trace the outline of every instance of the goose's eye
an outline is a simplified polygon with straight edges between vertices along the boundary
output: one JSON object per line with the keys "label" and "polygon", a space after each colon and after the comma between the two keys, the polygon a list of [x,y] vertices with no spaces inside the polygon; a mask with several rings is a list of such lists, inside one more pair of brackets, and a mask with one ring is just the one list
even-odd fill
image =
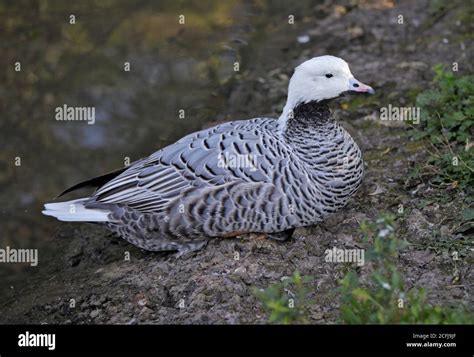
{"label": "goose's eye", "polygon": [[330,78],[333,77],[333,74],[329,73],[325,75],[326,78]]}

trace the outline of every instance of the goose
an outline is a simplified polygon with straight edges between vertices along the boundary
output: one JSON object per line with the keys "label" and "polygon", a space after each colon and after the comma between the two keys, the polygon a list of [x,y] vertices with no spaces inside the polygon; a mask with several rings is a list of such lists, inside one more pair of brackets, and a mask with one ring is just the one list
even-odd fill
{"label": "goose", "polygon": [[262,117],[228,122],[190,134],[170,145],[117,171],[82,182],[66,190],[59,196],[86,186],[97,187],[91,196],[69,201],[45,204],[42,213],[62,221],[95,223],[103,225],[132,244],[149,251],[173,251],[180,255],[200,249],[212,238],[234,237],[248,233],[258,233],[277,240],[287,240],[295,228],[314,225],[346,205],[350,197],[357,191],[363,176],[363,163],[360,149],[350,135],[334,118],[328,106],[330,100],[346,93],[374,93],[374,89],[354,78],[346,61],[337,57],[326,55],[310,59],[297,66],[289,82],[287,100],[279,119]]}

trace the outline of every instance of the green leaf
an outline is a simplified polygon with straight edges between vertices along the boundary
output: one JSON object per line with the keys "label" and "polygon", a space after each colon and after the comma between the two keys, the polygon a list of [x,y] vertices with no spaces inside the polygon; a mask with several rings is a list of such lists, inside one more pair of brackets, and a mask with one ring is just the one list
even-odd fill
{"label": "green leaf", "polygon": [[474,220],[474,208],[467,208],[462,211],[463,220],[465,221],[469,221]]}

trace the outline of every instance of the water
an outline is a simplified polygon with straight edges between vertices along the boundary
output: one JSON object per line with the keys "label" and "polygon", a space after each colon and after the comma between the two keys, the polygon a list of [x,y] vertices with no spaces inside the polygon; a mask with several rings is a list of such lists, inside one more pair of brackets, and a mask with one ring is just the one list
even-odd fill
{"label": "water", "polygon": [[[234,62],[241,62],[245,53],[259,59],[266,58],[260,47],[276,27],[286,25],[288,14],[304,10],[308,4],[289,10],[285,1],[240,1],[188,1],[181,6],[175,1],[84,1],[71,3],[62,1],[41,1],[35,2],[9,1],[0,3],[1,73],[0,102],[2,113],[0,120],[0,202],[0,247],[37,248],[44,249],[54,249],[55,233],[63,224],[41,214],[42,205],[51,200],[64,189],[78,182],[120,168],[125,164],[145,156],[191,132],[201,129],[207,123],[227,119],[228,108],[227,87],[240,74],[234,71]],[[55,109],[64,105],[95,108],[95,123],[91,125],[84,121],[59,121],[55,119]],[[13,273],[31,269],[23,265],[0,264],[0,279],[12,280]],[[248,107],[249,111],[269,109]],[[184,24],[179,23],[180,15],[184,15]]]}

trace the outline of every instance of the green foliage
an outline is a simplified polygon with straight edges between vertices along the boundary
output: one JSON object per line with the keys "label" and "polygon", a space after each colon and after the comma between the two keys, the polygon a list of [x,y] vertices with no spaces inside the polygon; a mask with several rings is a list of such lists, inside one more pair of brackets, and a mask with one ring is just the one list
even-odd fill
{"label": "green foliage", "polygon": [[263,304],[266,310],[270,313],[269,322],[279,324],[306,323],[307,321],[305,317],[306,311],[306,307],[309,302],[307,296],[308,292],[307,284],[314,279],[309,276],[302,277],[299,272],[295,272],[291,278],[286,279],[282,282],[273,284],[264,290],[260,289],[254,288],[254,292],[257,297]]}
{"label": "green foliage", "polygon": [[474,75],[459,76],[450,71],[444,69],[440,64],[434,67],[435,75],[433,82],[433,88],[422,92],[417,96],[416,104],[420,109],[421,123],[411,131],[411,136],[417,140],[423,139],[427,142],[430,155],[428,159],[428,166],[434,173],[434,177],[436,181],[447,183],[464,188],[474,184],[474,157],[473,150],[474,116]]}
{"label": "green foliage", "polygon": [[474,323],[474,314],[463,306],[459,308],[432,306],[427,302],[425,289],[412,289],[406,293],[403,277],[397,268],[398,252],[405,246],[404,242],[396,238],[394,226],[394,218],[391,214],[380,217],[375,223],[365,223],[361,225],[361,229],[364,234],[366,243],[373,239],[372,247],[368,250],[367,259],[373,262],[374,270],[370,277],[370,282],[367,286],[363,286],[354,272],[348,273],[341,281],[342,302],[341,313],[343,322],[353,324],[391,324],[408,323],[417,324]]}
{"label": "green foliage", "polygon": [[462,211],[463,217],[464,220],[466,221],[470,220],[474,220],[474,208],[468,208]]}

